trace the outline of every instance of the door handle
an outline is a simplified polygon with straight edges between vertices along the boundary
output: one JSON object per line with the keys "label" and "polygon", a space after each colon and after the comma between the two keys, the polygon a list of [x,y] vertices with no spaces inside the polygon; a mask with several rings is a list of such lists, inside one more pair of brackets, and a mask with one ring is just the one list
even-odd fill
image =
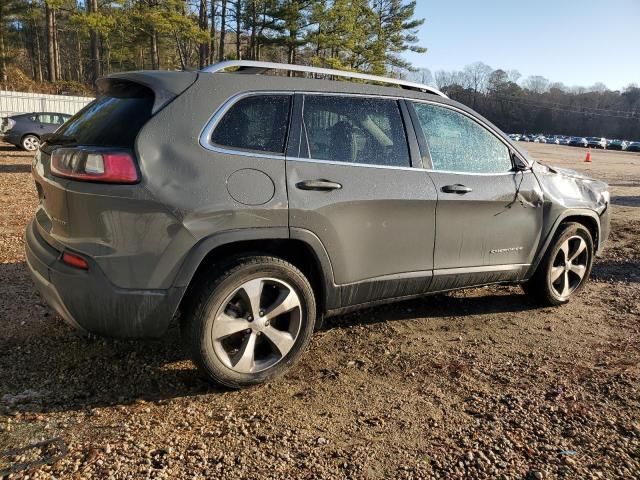
{"label": "door handle", "polygon": [[318,179],[316,180],[305,180],[297,183],[296,186],[299,189],[304,190],[327,191],[341,189],[342,185],[339,183],[323,179]]}
{"label": "door handle", "polygon": [[471,188],[461,184],[455,184],[453,185],[448,185],[444,186],[441,188],[442,192],[449,193],[453,193],[461,195],[464,194],[471,192],[472,190]]}

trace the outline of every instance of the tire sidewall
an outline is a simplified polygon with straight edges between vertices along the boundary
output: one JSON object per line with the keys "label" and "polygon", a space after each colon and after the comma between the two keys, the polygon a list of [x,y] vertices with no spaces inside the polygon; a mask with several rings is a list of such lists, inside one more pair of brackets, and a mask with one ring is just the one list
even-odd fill
{"label": "tire sidewall", "polygon": [[[545,262],[544,275],[545,288],[547,296],[556,304],[562,304],[566,303],[580,293],[589,279],[590,274],[593,263],[594,247],[592,237],[589,231],[581,225],[576,223],[570,223],[557,235],[553,245]],[[588,259],[585,274],[577,288],[565,299],[561,299],[556,293],[551,283],[549,272],[553,264],[554,260],[562,245],[567,239],[577,235],[581,237],[586,241],[588,252]]]}
{"label": "tire sidewall", "polygon": [[[286,264],[277,264],[266,261],[242,266],[233,270],[218,282],[207,299],[200,318],[196,319],[199,325],[199,350],[200,366],[207,374],[223,384],[235,388],[266,382],[274,379],[285,373],[296,360],[302,355],[309,343],[314,330],[316,311],[315,299],[310,285],[306,278],[295,268]],[[263,371],[255,373],[238,373],[229,368],[220,360],[215,352],[211,333],[216,314],[222,303],[237,289],[247,281],[264,277],[274,278],[287,282],[295,291],[300,299],[302,311],[300,330],[294,345],[284,358],[275,365]]]}

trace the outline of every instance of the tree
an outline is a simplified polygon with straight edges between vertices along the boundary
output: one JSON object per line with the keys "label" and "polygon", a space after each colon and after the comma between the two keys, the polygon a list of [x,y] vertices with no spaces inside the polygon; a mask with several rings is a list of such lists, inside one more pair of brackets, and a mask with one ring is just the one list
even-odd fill
{"label": "tree", "polygon": [[543,93],[548,90],[550,81],[544,77],[535,75],[534,76],[530,76],[525,79],[523,83],[526,88],[531,91],[538,94]]}
{"label": "tree", "polygon": [[409,51],[420,53],[426,52],[426,48],[418,46],[417,29],[424,23],[424,19],[414,19],[416,1],[411,1],[405,4],[402,0],[373,0],[371,9],[374,16],[374,37],[368,50],[369,70],[374,74],[386,74],[390,68],[410,69],[411,65],[399,55],[404,52]]}
{"label": "tree", "polygon": [[474,109],[477,102],[477,98],[480,93],[484,93],[486,91],[487,81],[492,71],[491,67],[481,62],[475,62],[465,67],[464,72],[466,80],[466,87],[472,90],[473,94],[472,99],[472,105]]}

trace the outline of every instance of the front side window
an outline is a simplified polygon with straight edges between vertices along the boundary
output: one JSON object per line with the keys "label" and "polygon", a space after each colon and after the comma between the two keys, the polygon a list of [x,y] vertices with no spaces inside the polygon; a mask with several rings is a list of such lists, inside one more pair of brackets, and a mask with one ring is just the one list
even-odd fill
{"label": "front side window", "polygon": [[290,95],[252,95],[237,101],[224,115],[215,128],[211,136],[211,141],[216,145],[240,149],[282,154],[285,147],[291,99]]}
{"label": "front side window", "polygon": [[307,95],[304,100],[304,128],[309,157],[313,159],[387,166],[410,166],[409,152],[402,117],[397,101],[376,98],[318,95]]}
{"label": "front side window", "polygon": [[448,108],[422,103],[414,103],[417,116],[427,142],[434,170],[475,173],[501,173],[511,171],[512,165],[509,149],[497,137],[485,128],[467,116]]}

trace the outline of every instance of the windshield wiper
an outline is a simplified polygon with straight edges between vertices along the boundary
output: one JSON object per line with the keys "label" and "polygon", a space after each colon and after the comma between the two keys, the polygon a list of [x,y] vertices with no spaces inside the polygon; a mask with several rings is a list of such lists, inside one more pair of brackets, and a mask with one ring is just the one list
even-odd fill
{"label": "windshield wiper", "polygon": [[50,145],[63,145],[75,143],[78,141],[75,137],[56,133],[50,133],[42,135],[41,140],[42,143],[46,143]]}

